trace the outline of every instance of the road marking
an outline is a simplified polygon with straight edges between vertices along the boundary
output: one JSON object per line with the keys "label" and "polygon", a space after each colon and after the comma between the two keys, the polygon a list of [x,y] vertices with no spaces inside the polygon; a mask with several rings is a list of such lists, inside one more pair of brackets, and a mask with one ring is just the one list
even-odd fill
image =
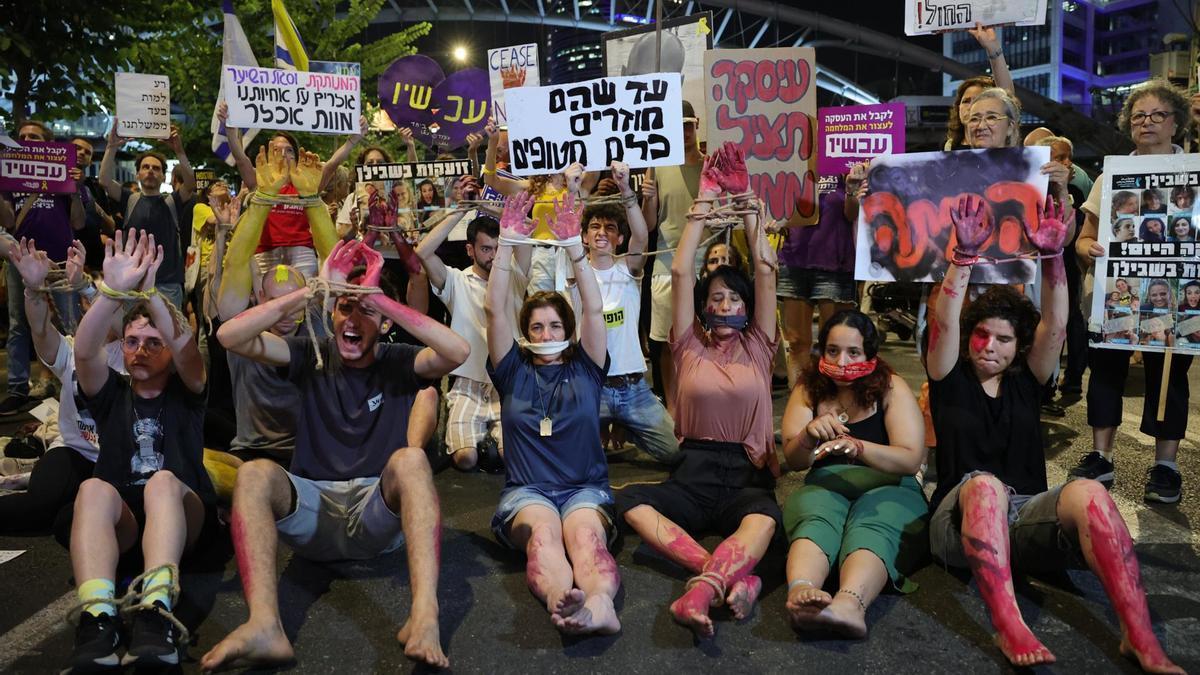
{"label": "road marking", "polygon": [[43,640],[53,634],[63,622],[65,615],[79,602],[74,590],[68,592],[0,637],[0,672],[9,671],[13,663],[26,654],[33,651]]}

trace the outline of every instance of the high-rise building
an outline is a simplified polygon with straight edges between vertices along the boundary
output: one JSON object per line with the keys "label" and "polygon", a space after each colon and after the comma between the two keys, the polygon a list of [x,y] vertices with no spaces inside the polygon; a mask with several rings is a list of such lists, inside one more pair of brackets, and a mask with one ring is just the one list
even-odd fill
{"label": "high-rise building", "polygon": [[[602,35],[594,30],[577,28],[557,27],[548,30],[545,48],[545,72],[549,73],[549,84],[560,84],[604,77]],[[614,31],[650,22],[646,16],[626,14],[626,3],[622,0],[578,0],[579,19],[607,23],[611,19],[616,24]],[[574,16],[575,4],[569,0],[553,0],[546,3],[546,12],[561,15]]]}
{"label": "high-rise building", "polygon": [[[1128,90],[1149,78],[1151,54],[1162,49],[1162,37],[1168,33],[1181,31],[1179,9],[1168,0],[1050,0],[1046,24],[1039,26],[1003,28],[1002,33],[1003,50],[1016,83],[1050,98],[1076,106],[1084,114],[1101,119],[1113,116]],[[988,67],[986,54],[966,31],[947,34],[944,38],[943,52],[945,56],[985,71]],[[960,82],[946,77],[943,92],[952,96]]]}

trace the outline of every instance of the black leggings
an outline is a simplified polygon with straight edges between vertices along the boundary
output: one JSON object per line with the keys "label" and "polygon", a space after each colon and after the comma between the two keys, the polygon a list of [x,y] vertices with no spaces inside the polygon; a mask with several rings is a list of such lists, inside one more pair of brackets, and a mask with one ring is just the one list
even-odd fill
{"label": "black leggings", "polygon": [[[1143,363],[1145,378],[1145,391],[1140,431],[1157,439],[1166,440],[1182,440],[1185,434],[1189,407],[1189,390],[1188,371],[1193,357],[1174,353],[1166,395],[1167,399],[1163,423],[1157,421],[1157,408],[1165,355],[1154,352],[1143,352]],[[1122,402],[1132,351],[1123,350],[1089,348],[1090,378],[1087,393],[1087,423],[1093,427],[1117,427],[1121,424],[1123,408]]]}
{"label": "black leggings", "polygon": [[26,491],[0,497],[0,535],[27,534],[39,534],[48,532],[62,508],[72,505],[80,485],[93,474],[95,464],[84,457],[78,452],[68,447],[57,447],[49,450],[37,462],[32,470],[29,485]]}

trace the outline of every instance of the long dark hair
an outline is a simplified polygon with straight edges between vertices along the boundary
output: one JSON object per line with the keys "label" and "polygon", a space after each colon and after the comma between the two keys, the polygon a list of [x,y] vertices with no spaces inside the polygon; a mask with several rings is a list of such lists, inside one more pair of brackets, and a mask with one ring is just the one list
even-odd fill
{"label": "long dark hair", "polygon": [[[846,326],[859,332],[863,339],[863,350],[867,359],[877,358],[882,339],[873,321],[862,312],[850,308],[837,313],[824,324],[820,330],[817,342],[817,352],[800,375],[800,381],[807,391],[814,410],[819,402],[837,398],[838,386],[833,380],[819,371],[819,361],[823,356],[829,334],[834,327]],[[859,406],[866,409],[877,403],[881,404],[891,387],[893,370],[881,357],[873,373],[855,381],[849,386]]]}
{"label": "long dark hair", "polygon": [[[526,340],[530,339],[528,328],[532,313],[536,309],[543,307],[549,307],[555,310],[563,324],[564,331],[566,340],[571,343],[562,353],[563,362],[570,361],[575,355],[576,350],[574,340],[576,329],[575,315],[569,303],[560,293],[553,291],[540,291],[528,297],[520,309],[518,320],[521,334]],[[530,353],[523,349],[523,355],[528,357]]]}

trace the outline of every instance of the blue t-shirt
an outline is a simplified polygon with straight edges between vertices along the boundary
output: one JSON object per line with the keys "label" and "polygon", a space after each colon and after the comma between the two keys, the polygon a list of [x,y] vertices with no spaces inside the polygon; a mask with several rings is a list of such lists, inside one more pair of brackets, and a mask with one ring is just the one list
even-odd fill
{"label": "blue t-shirt", "polygon": [[[501,419],[505,446],[506,488],[528,485],[557,489],[587,486],[608,489],[607,462],[600,441],[599,416],[601,388],[609,368],[609,356],[602,369],[581,349],[577,349],[576,356],[565,363],[537,366],[522,356],[520,348],[514,344],[502,361],[494,367],[489,360],[487,370],[501,398]],[[546,415],[552,420],[552,435],[546,438],[540,434],[542,420]]]}

